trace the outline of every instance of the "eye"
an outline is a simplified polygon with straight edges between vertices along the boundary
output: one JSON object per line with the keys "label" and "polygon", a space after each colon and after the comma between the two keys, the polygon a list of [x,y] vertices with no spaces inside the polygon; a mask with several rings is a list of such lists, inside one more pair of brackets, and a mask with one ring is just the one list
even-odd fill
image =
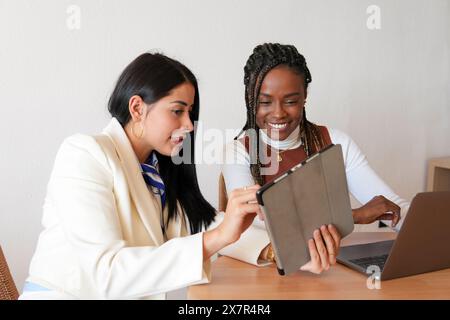
{"label": "eye", "polygon": [[176,110],[172,110],[173,113],[178,116],[182,114],[184,111],[185,110],[177,109]]}
{"label": "eye", "polygon": [[287,100],[285,103],[288,105],[293,105],[298,104],[299,101],[297,100]]}
{"label": "eye", "polygon": [[270,105],[271,103],[271,101],[260,101],[259,104],[262,105]]}

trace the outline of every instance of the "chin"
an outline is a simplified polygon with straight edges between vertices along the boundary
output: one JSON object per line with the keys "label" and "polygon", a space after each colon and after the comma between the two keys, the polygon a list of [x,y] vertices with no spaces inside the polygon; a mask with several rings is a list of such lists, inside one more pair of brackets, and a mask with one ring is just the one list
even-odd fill
{"label": "chin", "polygon": [[288,137],[291,132],[286,131],[286,130],[279,132],[273,131],[269,129],[268,134],[269,137],[273,140],[278,140],[276,141],[284,140]]}
{"label": "chin", "polygon": [[169,146],[165,146],[161,148],[156,148],[155,151],[156,151],[160,154],[164,156],[166,156],[170,157],[172,154],[173,147]]}

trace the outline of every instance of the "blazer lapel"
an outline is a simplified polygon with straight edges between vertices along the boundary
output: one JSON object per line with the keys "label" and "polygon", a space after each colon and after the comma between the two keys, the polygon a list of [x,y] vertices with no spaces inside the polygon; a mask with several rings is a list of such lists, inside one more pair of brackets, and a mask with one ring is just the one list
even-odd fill
{"label": "blazer lapel", "polygon": [[141,173],[140,165],[129,140],[125,132],[117,119],[113,118],[107,127],[103,131],[103,133],[109,136],[115,146],[118,155],[120,160],[128,182],[128,186],[130,193],[140,217],[153,240],[158,246],[164,243],[163,235],[160,225],[160,211],[161,209],[157,199],[149,192]]}

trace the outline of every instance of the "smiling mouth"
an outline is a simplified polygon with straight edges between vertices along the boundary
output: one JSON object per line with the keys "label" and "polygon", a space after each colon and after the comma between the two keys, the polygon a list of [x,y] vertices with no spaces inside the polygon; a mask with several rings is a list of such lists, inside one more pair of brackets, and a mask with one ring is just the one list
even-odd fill
{"label": "smiling mouth", "polygon": [[286,122],[284,123],[272,123],[268,122],[268,126],[273,129],[277,130],[281,130],[286,128],[288,124]]}
{"label": "smiling mouth", "polygon": [[171,137],[171,141],[175,144],[181,144],[183,142],[184,138],[183,136],[178,136],[180,137]]}
{"label": "smiling mouth", "polygon": [[189,130],[185,129],[178,129],[174,131],[173,131],[171,136],[170,139],[171,143],[172,143],[176,145],[180,145],[182,144],[184,139],[186,138],[189,132]]}

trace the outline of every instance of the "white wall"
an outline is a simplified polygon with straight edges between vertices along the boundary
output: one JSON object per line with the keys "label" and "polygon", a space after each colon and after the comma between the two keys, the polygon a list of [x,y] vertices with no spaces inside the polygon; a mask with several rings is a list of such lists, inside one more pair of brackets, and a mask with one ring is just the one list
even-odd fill
{"label": "white wall", "polygon": [[[23,284],[40,229],[41,210],[47,183],[57,149],[63,138],[75,132],[93,133],[102,129],[109,119],[106,103],[115,81],[125,65],[142,52],[156,49],[181,60],[191,68],[199,79],[202,105],[201,118],[205,123],[205,128],[241,128],[245,119],[243,91],[243,65],[256,44],[269,41],[294,44],[306,56],[313,78],[308,100],[308,115],[310,120],[343,130],[350,134],[366,154],[374,169],[403,197],[409,199],[417,192],[424,190],[426,161],[431,157],[450,155],[450,100],[449,96],[450,2],[445,0],[412,0],[392,1],[382,0],[310,1],[288,0],[266,1],[257,0],[247,1],[132,1],[0,0],[0,107],[3,120],[0,127],[0,240],[19,288]],[[213,204],[217,203],[217,186],[218,166],[199,165],[199,174],[202,190]],[[367,7],[376,3],[381,9],[381,30],[370,30],[366,27]],[[65,12],[71,3],[81,8],[81,29],[69,30],[66,24],[69,15]]]}

